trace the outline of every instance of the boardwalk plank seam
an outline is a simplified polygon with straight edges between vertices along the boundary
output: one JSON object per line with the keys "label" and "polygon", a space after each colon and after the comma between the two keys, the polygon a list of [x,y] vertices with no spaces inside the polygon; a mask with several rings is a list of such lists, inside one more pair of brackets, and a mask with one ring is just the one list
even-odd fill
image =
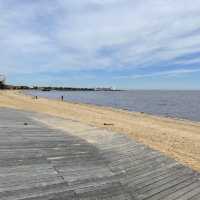
{"label": "boardwalk plank seam", "polygon": [[[0,109],[0,200],[63,200],[61,199],[79,200],[84,199],[109,200],[113,199],[118,200],[169,200],[178,199],[182,200],[197,199],[200,197],[200,174],[182,165],[158,152],[151,149],[142,144],[138,143],[122,134],[113,133],[104,129],[93,127],[88,127],[87,130],[74,132],[66,132],[46,127],[45,125],[34,120],[37,116],[33,113],[3,108],[5,109]],[[96,141],[91,145],[90,140]],[[28,125],[24,125],[25,121]]]}

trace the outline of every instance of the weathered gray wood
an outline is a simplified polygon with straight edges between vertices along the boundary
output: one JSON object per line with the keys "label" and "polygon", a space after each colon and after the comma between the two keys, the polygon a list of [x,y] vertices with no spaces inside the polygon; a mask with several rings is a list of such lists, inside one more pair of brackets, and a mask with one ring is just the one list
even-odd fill
{"label": "weathered gray wood", "polygon": [[[0,200],[80,200],[97,199],[114,200],[168,200],[179,199],[183,200],[196,199],[200,199],[200,175],[190,169],[163,155],[162,154],[132,140],[123,134],[114,134],[108,131],[91,127],[83,133],[71,133],[49,128],[31,118],[36,114],[25,112],[2,108],[0,111]],[[95,144],[87,142],[95,140]]]}

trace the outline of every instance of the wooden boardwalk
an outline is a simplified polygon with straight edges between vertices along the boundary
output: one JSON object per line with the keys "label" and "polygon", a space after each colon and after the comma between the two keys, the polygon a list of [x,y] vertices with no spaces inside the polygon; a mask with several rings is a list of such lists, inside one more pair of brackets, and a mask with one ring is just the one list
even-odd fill
{"label": "wooden boardwalk", "polygon": [[89,199],[100,200],[157,200],[200,200],[200,175],[192,170],[161,154],[131,140],[122,134],[116,134],[105,130],[92,127],[90,131],[82,133],[67,133],[62,131],[49,128],[31,118],[35,114],[7,109],[0,109],[0,200],[80,200],[85,200]]}

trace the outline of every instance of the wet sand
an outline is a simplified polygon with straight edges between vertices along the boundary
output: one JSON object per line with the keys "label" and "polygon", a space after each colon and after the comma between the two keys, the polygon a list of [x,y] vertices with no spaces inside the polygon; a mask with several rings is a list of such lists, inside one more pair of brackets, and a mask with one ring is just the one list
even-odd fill
{"label": "wet sand", "polygon": [[[40,98],[36,100],[29,96],[24,95],[22,92],[10,91],[0,91],[0,107],[5,107],[48,114],[52,116],[64,118],[62,120],[69,119],[76,120],[83,124],[87,124],[106,129],[126,134],[131,138],[133,138],[138,141],[175,159],[185,165],[191,167],[196,170],[200,171],[200,123],[185,120],[171,119],[162,117],[158,117],[140,113],[131,112],[115,109],[90,105],[64,102]],[[59,122],[55,125],[59,127]]]}

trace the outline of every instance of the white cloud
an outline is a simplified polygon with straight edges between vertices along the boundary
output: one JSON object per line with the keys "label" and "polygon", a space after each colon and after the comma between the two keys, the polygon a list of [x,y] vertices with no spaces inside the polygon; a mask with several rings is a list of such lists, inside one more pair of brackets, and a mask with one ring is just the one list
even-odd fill
{"label": "white cloud", "polygon": [[[78,0],[32,1],[32,3],[18,0],[8,1],[0,0],[0,48],[4,50],[0,57],[0,70],[7,72],[11,72],[22,71],[20,72],[54,71],[64,69],[114,69],[118,68],[123,69],[127,68],[152,67],[160,63],[168,62],[181,64],[181,61],[172,61],[177,57],[193,53],[200,51],[200,0],[194,0],[191,2],[187,0],[142,0],[138,1],[134,0]],[[192,58],[187,63],[193,63]],[[198,58],[193,58],[195,62]]]}
{"label": "white cloud", "polygon": [[117,76],[113,78],[115,79],[138,79],[152,77],[173,77],[181,75],[186,75],[194,73],[196,73],[200,72],[200,69],[179,69],[177,70],[172,70],[160,72],[157,72],[145,74],[140,74],[142,75],[136,74],[137,75],[132,74],[124,76]]}

